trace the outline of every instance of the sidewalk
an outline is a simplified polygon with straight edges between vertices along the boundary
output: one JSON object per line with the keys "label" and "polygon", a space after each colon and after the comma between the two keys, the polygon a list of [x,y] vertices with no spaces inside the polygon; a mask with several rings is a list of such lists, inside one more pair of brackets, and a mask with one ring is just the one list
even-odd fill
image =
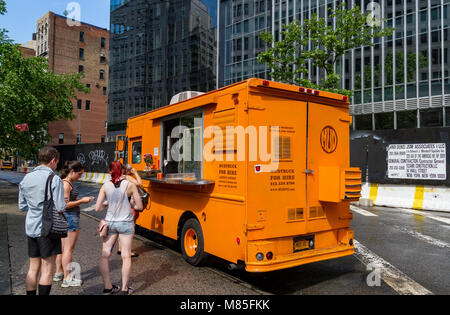
{"label": "sidewalk", "polygon": [[[133,261],[130,285],[137,295],[250,295],[261,294],[247,285],[232,280],[223,275],[208,268],[196,268],[186,263],[180,254],[142,237],[137,237],[133,243],[133,250],[139,253],[139,257]],[[25,295],[25,280],[29,265],[28,261],[26,236],[24,230],[26,214],[18,211],[17,203],[18,187],[0,179],[0,295]],[[92,217],[81,213],[81,231],[73,259],[81,268],[81,277],[83,285],[77,288],[61,288],[59,283],[53,283],[51,295],[98,295],[103,293],[103,281],[99,270],[98,263],[101,253],[101,239],[96,236],[98,221]],[[111,277],[113,284],[120,285],[122,264],[121,257],[117,255],[117,248],[115,248],[110,261]]]}

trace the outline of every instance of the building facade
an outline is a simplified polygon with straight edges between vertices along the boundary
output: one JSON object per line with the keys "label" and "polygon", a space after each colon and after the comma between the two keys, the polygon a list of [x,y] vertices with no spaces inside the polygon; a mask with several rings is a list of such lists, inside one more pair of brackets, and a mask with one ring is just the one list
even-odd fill
{"label": "building facade", "polygon": [[108,137],[112,139],[125,131],[128,118],[169,104],[172,97],[181,91],[193,91],[206,92],[215,89],[216,85],[215,64],[216,60],[215,31],[207,6],[200,0],[111,0],[110,82],[108,116]]}
{"label": "building facade", "polygon": [[48,12],[37,21],[36,46],[36,55],[46,57],[49,65],[49,70],[59,74],[68,73],[82,73],[83,77],[81,81],[90,89],[90,93],[77,92],[77,97],[73,102],[75,119],[71,121],[64,120],[53,122],[49,125],[49,132],[52,138],[51,145],[91,143],[107,142],[107,113],[109,61],[109,30],[84,23],[68,23],[66,17],[58,15],[52,12]]}
{"label": "building facade", "polygon": [[[356,91],[351,100],[350,112],[354,117],[353,130],[369,130],[438,127],[450,126],[450,39],[450,0],[380,0],[375,1],[349,0],[345,5],[349,8],[357,6],[367,13],[377,6],[384,27],[395,28],[394,35],[374,40],[373,46],[358,47],[347,52],[336,64],[336,72],[341,75],[341,87]],[[266,49],[265,44],[258,38],[261,32],[270,32],[277,39],[281,39],[282,25],[311,18],[314,12],[328,20],[329,25],[335,25],[333,19],[329,17],[329,10],[341,5],[342,1],[316,0],[219,0],[218,21],[218,72],[217,80],[220,87],[251,77],[270,78],[270,69],[257,61],[257,55]],[[309,62],[308,78],[317,83],[321,78],[319,69],[315,69]]]}

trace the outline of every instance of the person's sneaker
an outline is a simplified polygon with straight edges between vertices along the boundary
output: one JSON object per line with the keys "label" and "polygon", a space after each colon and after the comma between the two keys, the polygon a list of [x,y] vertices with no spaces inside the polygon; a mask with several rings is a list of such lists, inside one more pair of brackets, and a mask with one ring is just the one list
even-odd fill
{"label": "person's sneaker", "polygon": [[103,292],[104,295],[110,295],[118,293],[120,290],[121,289],[117,286],[113,285],[111,289],[104,289]]}
{"label": "person's sneaker", "polygon": [[59,282],[63,280],[64,278],[64,273],[58,274],[55,273],[53,279],[54,282]]}
{"label": "person's sneaker", "polygon": [[82,283],[82,280],[73,278],[72,279],[66,280],[64,279],[62,284],[61,286],[62,288],[75,287],[80,287]]}

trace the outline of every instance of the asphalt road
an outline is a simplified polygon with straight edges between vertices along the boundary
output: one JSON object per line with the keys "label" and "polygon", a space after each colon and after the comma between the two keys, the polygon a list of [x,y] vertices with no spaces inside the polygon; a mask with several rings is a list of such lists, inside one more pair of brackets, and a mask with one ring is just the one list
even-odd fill
{"label": "asphalt road", "polygon": [[[195,268],[185,263],[176,244],[168,239],[140,229],[133,246],[141,256],[133,261],[132,282],[137,294],[229,294],[233,295],[256,294],[279,294],[308,295],[312,294],[367,295],[430,294],[450,294],[450,284],[450,213],[439,213],[377,207],[363,209],[352,205],[354,216],[352,227],[355,232],[355,245],[356,255],[263,274],[250,274],[243,271],[228,271],[226,262],[215,258],[208,267]],[[82,278],[85,282],[82,288],[65,290],[58,288],[55,294],[98,294],[102,284],[97,264],[100,247],[99,240],[94,237],[97,220],[105,214],[92,212],[92,207],[88,206],[83,209],[82,230],[74,258],[82,267]],[[9,204],[0,208],[0,226],[2,213],[7,213],[9,242],[14,244],[10,251],[11,260],[18,262],[11,265],[21,265],[12,270],[13,294],[22,294],[24,275],[27,266],[26,257],[26,248],[14,250],[16,244],[24,241],[23,226],[24,216],[17,212],[17,201],[12,200]],[[77,183],[81,197],[91,195],[96,197],[100,186],[95,184]],[[11,172],[0,172],[0,179],[17,184],[24,175]],[[114,254],[111,264],[116,281],[120,284],[120,258]],[[9,194],[4,183],[0,185],[0,201],[4,193]]]}

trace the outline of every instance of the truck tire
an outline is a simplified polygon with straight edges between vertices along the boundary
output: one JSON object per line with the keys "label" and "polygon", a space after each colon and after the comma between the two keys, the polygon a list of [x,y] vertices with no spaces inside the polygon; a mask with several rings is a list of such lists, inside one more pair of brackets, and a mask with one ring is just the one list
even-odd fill
{"label": "truck tire", "polygon": [[187,220],[183,227],[181,235],[181,248],[184,259],[190,264],[194,266],[201,266],[206,264],[209,255],[204,252],[204,239],[202,229],[200,224],[197,219],[192,218],[192,219]]}

